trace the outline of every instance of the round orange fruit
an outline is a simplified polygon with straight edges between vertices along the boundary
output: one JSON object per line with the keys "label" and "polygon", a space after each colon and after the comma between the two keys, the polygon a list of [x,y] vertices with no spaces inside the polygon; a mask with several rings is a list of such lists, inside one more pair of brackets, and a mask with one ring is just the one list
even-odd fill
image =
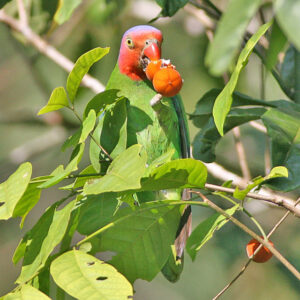
{"label": "round orange fruit", "polygon": [[162,95],[166,97],[172,97],[176,95],[180,90],[182,86],[183,82],[181,76],[178,71],[177,72],[174,68],[168,67],[167,68],[163,68],[158,71],[154,74],[153,82],[153,86],[156,91]]}
{"label": "round orange fruit", "polygon": [[155,60],[150,62],[147,66],[147,67],[145,71],[147,78],[151,81],[152,81],[154,76],[161,68],[162,64],[162,60],[161,59],[159,60]]}
{"label": "round orange fruit", "polygon": [[[253,261],[259,263],[263,263],[267,261],[272,257],[272,253],[271,252],[267,247],[263,246],[255,255],[253,258]],[[255,239],[253,239],[247,244],[246,248],[247,254],[249,258],[252,256],[255,251],[260,245],[260,243]],[[269,243],[273,246],[274,245],[269,239]]]}

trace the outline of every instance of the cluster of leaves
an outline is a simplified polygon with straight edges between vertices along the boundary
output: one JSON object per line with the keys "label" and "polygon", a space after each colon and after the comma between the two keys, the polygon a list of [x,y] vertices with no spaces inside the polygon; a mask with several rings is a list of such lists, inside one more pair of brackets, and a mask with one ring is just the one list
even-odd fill
{"label": "cluster of leaves", "polygon": [[[139,278],[151,281],[163,267],[170,255],[182,212],[186,204],[207,206],[201,201],[155,200],[155,192],[164,189],[182,189],[187,188],[204,189],[207,175],[205,165],[197,159],[185,159],[171,160],[171,153],[167,154],[146,166],[147,157],[140,144],[126,148],[127,127],[126,98],[118,96],[118,90],[108,90],[97,95],[89,101],[81,117],[74,107],[80,82],[92,65],[108,53],[109,48],[96,48],[82,55],[77,61],[67,80],[66,88],[58,87],[52,93],[47,105],[40,110],[39,115],[63,108],[71,109],[80,121],[80,127],[63,145],[62,149],[73,148],[69,163],[65,167],[60,165],[48,176],[31,178],[32,168],[30,163],[23,163],[0,187],[0,219],[4,220],[21,216],[21,229],[27,215],[38,202],[43,190],[58,184],[68,182],[61,189],[69,192],[67,196],[51,205],[19,243],[13,258],[14,264],[23,259],[21,272],[17,280],[18,287],[1,299],[49,299],[50,273],[58,288],[58,294],[64,291],[79,299],[130,299],[133,294],[132,283]],[[274,67],[274,59],[281,49],[273,45],[286,34],[291,41],[290,26],[281,24],[281,16],[292,1],[277,1],[275,7],[279,7],[278,22],[285,33],[283,33],[277,23],[268,23],[262,26],[248,41],[241,53],[228,83],[223,90],[209,90],[198,102],[195,111],[190,117],[200,130],[194,141],[194,157],[209,162],[215,159],[214,148],[223,135],[234,127],[253,120],[261,119],[267,128],[272,146],[272,161],[274,166],[285,165],[289,171],[288,175],[285,168],[274,168],[269,176],[257,178],[243,191],[236,189],[234,197],[242,201],[250,190],[266,182],[272,187],[282,190],[292,190],[300,186],[299,160],[300,104],[297,94],[299,78],[295,76],[299,53],[295,47],[290,46],[281,67],[280,80],[287,89],[295,93],[294,102],[282,100],[268,102],[247,96],[234,91],[240,74],[259,39],[272,26],[271,42],[268,63],[269,69]],[[239,1],[232,1],[220,23],[223,29],[218,30],[216,38],[208,53],[207,59],[212,69],[222,73],[228,66],[246,27],[245,17],[250,20],[261,1],[251,1],[242,9]],[[187,251],[193,260],[202,246],[212,238],[214,232],[229,221],[225,216],[216,213],[197,225],[187,242]],[[68,19],[75,8],[81,1],[60,1],[60,5],[55,14],[56,22],[61,23]],[[162,15],[171,16],[188,1],[156,1],[163,8]],[[236,11],[242,16],[236,19],[234,35],[224,42],[231,29],[226,24],[229,12]],[[89,166],[79,167],[88,138],[90,139]],[[94,253],[112,251],[114,257],[105,262],[95,258]],[[234,205],[225,211],[231,216],[238,210],[245,211],[241,202],[230,200]],[[76,232],[86,236],[76,244],[72,244],[72,238]],[[223,51],[231,54],[221,58],[227,61],[220,62],[215,58]],[[227,195],[217,194],[228,200]],[[58,252],[52,253],[59,244]],[[1,6],[9,1],[1,1]]]}

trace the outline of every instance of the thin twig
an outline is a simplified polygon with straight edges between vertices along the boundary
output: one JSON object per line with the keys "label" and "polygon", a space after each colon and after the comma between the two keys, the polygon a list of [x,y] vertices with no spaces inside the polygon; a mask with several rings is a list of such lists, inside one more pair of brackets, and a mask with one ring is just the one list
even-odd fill
{"label": "thin twig", "polygon": [[[253,258],[260,250],[263,246],[261,243],[258,248],[254,251],[253,255],[251,256],[247,262],[242,268],[238,274],[219,292],[212,300],[214,300],[218,299],[221,295],[225,293],[225,291],[229,289],[230,285],[231,287],[235,281],[242,275],[253,260]],[[288,211],[284,214],[284,215],[275,225],[271,230],[267,236],[268,240],[271,236],[278,228],[284,221],[289,215],[292,212]],[[300,202],[300,198],[296,201],[295,205],[296,205]]]}
{"label": "thin twig", "polygon": [[[67,58],[58,51],[52,46],[35,33],[32,30],[29,26],[25,26],[19,21],[6,14],[3,10],[0,10],[0,21],[6,24],[16,31],[22,34],[28,43],[34,46],[39,52],[43,54],[49,58],[68,72],[72,70],[75,64]],[[102,92],[105,88],[101,82],[87,74],[82,78],[82,85],[90,89],[96,93]]]}
{"label": "thin twig", "polygon": [[267,132],[266,128],[264,128],[266,127],[256,121],[250,121],[249,124],[250,126],[261,132],[266,134]]}
{"label": "thin twig", "polygon": [[23,0],[17,0],[18,10],[20,22],[23,26],[28,26],[28,19],[27,14]]}
{"label": "thin twig", "polygon": [[266,241],[259,236],[245,225],[235,218],[211,201],[200,192],[196,191],[189,191],[192,193],[199,195],[203,200],[206,203],[213,209],[224,216],[233,223],[245,232],[254,238],[260,243],[264,246],[268,248],[273,255],[294,275],[299,281],[300,279],[300,274],[296,268],[289,262],[287,260],[278,250],[267,241]]}
{"label": "thin twig", "polygon": [[[300,217],[300,205],[297,205],[295,201],[291,199],[286,199],[277,195],[273,195],[273,196],[258,194],[258,193],[249,192],[246,196],[253,199],[265,201],[282,207],[292,212],[295,216]],[[235,189],[206,183],[204,187],[210,190],[224,192],[232,194],[235,192]]]}

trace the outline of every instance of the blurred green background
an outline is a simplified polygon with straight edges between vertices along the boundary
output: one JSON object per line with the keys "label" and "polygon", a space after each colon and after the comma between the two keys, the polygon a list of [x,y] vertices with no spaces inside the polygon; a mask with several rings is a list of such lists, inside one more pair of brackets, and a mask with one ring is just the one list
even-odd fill
{"label": "blurred green background", "polygon": [[[26,43],[20,35],[11,32],[8,27],[0,23],[0,182],[4,181],[24,160],[33,163],[33,176],[45,175],[51,172],[57,164],[67,162],[68,155],[59,150],[63,142],[78,126],[77,121],[66,112],[51,114],[43,118],[37,116],[37,112],[47,101],[53,88],[66,84],[67,73]],[[63,25],[50,30],[53,11],[53,1],[32,0],[27,2],[30,6],[32,28],[46,39],[67,57],[74,61],[84,52],[94,47],[111,46],[110,54],[94,66],[90,73],[105,84],[116,62],[121,38],[124,31],[132,26],[146,23],[159,13],[160,7],[153,1],[115,1],[95,0],[85,1],[75,12],[71,19]],[[139,280],[135,284],[136,300],[165,299],[182,300],[211,299],[236,275],[247,260],[245,246],[250,238],[229,222],[210,242],[201,249],[194,263],[186,254],[184,271],[179,282],[171,284],[160,275],[151,283]],[[223,79],[209,76],[204,64],[204,57],[208,42],[203,25],[193,16],[187,10],[183,9],[173,17],[157,20],[153,25],[161,29],[164,35],[163,57],[170,60],[174,63],[184,79],[184,84],[181,92],[187,113],[193,112],[196,103],[204,93],[212,88],[223,86]],[[287,299],[291,300],[300,298],[300,283],[274,258],[266,264],[251,264],[245,273],[224,295],[222,299]],[[21,265],[14,266],[11,260],[14,250],[23,234],[36,222],[46,207],[64,195],[63,191],[54,188],[44,192],[40,201],[27,218],[23,230],[19,229],[20,220],[0,221],[0,296],[12,289]],[[299,221],[290,216],[274,235],[272,240],[278,248],[296,267],[300,268],[299,248],[300,244]],[[242,137],[246,150],[252,177],[264,174],[264,153],[266,141],[264,135],[246,124],[241,127]],[[260,96],[260,62],[253,54],[239,82],[238,90],[255,98]],[[230,132],[222,139],[217,148],[217,162],[233,172],[241,174],[232,136]],[[284,211],[253,201],[247,205],[268,232],[282,215]],[[286,99],[270,75],[266,77],[266,99]],[[194,225],[212,214],[211,210],[195,207],[193,211]],[[79,107],[83,107],[94,93],[82,87],[79,96]],[[12,14],[16,13],[15,0],[5,7]],[[195,136],[197,129],[190,124],[191,138]],[[260,25],[256,19],[250,23],[251,28],[256,28]],[[225,7],[227,1],[214,1],[221,7]],[[82,161],[81,166],[88,165],[88,156]],[[239,217],[253,228],[249,221],[240,215]],[[213,177],[208,182],[219,183]]]}

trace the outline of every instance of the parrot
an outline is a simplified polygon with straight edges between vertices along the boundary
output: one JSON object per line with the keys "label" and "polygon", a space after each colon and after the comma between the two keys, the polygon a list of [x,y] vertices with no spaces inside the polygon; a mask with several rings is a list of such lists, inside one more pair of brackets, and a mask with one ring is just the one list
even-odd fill
{"label": "parrot", "polygon": [[[149,165],[164,155],[168,156],[171,152],[171,160],[190,157],[190,146],[187,122],[181,97],[178,94],[171,98],[167,98],[163,97],[161,101],[152,107],[150,101],[157,93],[154,89],[151,82],[147,79],[144,71],[149,61],[161,59],[161,47],[163,40],[162,32],[156,28],[148,25],[138,25],[127,30],[122,37],[120,49],[117,63],[107,83],[106,90],[113,89],[119,90],[119,95],[126,97],[129,102],[127,109],[128,118],[127,121],[127,147],[136,144],[141,144],[147,155],[147,164]],[[170,256],[162,270],[162,272],[168,280],[174,282],[178,280],[183,267],[183,252],[186,241],[191,232],[191,210],[190,206],[186,206],[181,218],[175,241],[173,247],[170,251]],[[142,203],[145,199],[160,200],[164,199],[179,200],[185,200],[189,199],[189,195],[185,189],[184,191],[177,189],[150,193],[142,192],[138,196]]]}

